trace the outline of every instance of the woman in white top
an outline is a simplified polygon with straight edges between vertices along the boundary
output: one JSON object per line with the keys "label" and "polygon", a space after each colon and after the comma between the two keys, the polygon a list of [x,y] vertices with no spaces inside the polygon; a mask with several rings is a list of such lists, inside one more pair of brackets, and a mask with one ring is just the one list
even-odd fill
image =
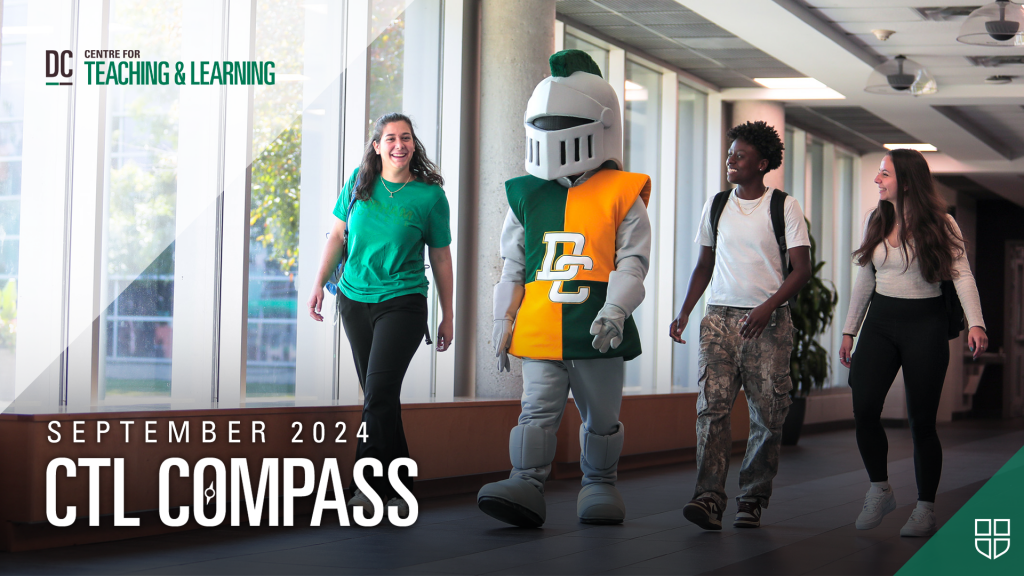
{"label": "woman in white top", "polygon": [[[869,216],[862,245],[854,254],[855,261],[861,267],[855,282],[840,352],[840,363],[851,368],[849,381],[852,389],[858,446],[871,482],[856,528],[869,529],[880,525],[883,516],[896,508],[896,501],[886,475],[887,439],[880,421],[884,400],[899,369],[903,367],[908,413],[913,437],[918,504],[901,532],[901,536],[928,536],[935,532],[934,501],[942,465],[942,450],[934,425],[949,357],[947,313],[939,282],[952,279],[970,327],[968,340],[975,357],[986,349],[988,343],[976,285],[966,257],[963,238],[956,223],[947,213],[945,204],[935,191],[927,162],[918,151],[898,149],[884,157],[875,181],[879,189],[878,208]],[[856,352],[850,353],[859,328],[861,333]]]}

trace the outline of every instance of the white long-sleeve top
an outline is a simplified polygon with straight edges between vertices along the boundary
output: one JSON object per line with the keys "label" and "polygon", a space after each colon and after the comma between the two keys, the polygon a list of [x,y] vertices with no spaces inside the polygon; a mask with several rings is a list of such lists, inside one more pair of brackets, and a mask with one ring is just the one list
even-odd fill
{"label": "white long-sleeve top", "polygon": [[[889,297],[909,299],[935,298],[941,295],[940,283],[930,283],[922,276],[919,261],[914,255],[913,239],[907,248],[912,260],[907,266],[901,249],[890,246],[884,238],[872,253],[872,266],[861,266],[852,291],[849,311],[843,330],[844,334],[857,335],[863,321],[873,292]],[[968,327],[978,326],[985,328],[977,287],[966,256],[966,249],[953,262],[953,281],[957,294],[965,313]],[[960,231],[955,221],[949,217],[959,235]],[[953,240],[961,248],[965,248],[959,241]],[[865,236],[867,227],[865,223]]]}

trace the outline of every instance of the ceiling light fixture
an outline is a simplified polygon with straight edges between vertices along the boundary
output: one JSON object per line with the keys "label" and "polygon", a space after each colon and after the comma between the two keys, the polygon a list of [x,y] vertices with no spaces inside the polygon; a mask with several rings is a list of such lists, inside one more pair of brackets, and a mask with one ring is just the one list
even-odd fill
{"label": "ceiling light fixture", "polygon": [[896,31],[885,29],[874,29],[871,31],[879,41],[887,41]]}
{"label": "ceiling light fixture", "polygon": [[963,24],[957,37],[957,41],[968,44],[992,46],[1024,46],[1024,6],[1007,0],[998,0],[974,10]]}
{"label": "ceiling light fixture", "polygon": [[916,96],[924,94],[933,94],[937,92],[937,84],[935,80],[925,68],[918,63],[908,59],[904,55],[899,56],[876,67],[869,76],[865,91],[880,94],[910,94]]}
{"label": "ceiling light fixture", "polygon": [[823,89],[828,87],[825,84],[813,78],[753,78],[754,81],[769,89]]}
{"label": "ceiling light fixture", "polygon": [[933,145],[925,143],[888,143],[883,145],[887,150],[905,149],[909,149],[921,152],[938,152],[937,148]]}

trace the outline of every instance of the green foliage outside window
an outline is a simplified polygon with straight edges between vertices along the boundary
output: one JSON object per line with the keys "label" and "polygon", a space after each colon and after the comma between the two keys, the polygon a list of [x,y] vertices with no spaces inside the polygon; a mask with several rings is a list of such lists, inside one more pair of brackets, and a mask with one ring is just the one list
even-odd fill
{"label": "green foliage outside window", "polygon": [[276,263],[282,272],[291,272],[296,269],[298,254],[299,211],[301,164],[301,135],[302,119],[300,114],[290,127],[279,134],[262,152],[252,165],[252,199],[250,217],[251,234],[254,241],[260,242],[269,249],[268,257]]}

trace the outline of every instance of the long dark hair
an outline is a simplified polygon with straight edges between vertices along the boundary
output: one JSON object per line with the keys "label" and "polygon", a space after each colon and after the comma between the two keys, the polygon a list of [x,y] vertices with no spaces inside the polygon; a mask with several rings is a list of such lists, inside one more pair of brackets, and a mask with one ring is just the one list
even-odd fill
{"label": "long dark hair", "polygon": [[[901,225],[898,236],[905,263],[905,271],[913,257],[918,259],[921,272],[925,280],[932,283],[952,279],[953,261],[964,253],[964,240],[952,220],[947,215],[946,203],[935,191],[931,174],[927,162],[919,151],[906,149],[896,149],[887,153],[893,163],[897,186],[894,207],[892,202],[880,200],[870,219],[861,247],[853,253],[855,262],[862,267],[871,263],[872,255],[879,244],[885,242],[888,250],[886,239],[898,221]],[[913,255],[908,249],[908,241],[911,237],[915,243]]]}
{"label": "long dark hair", "polygon": [[379,154],[375,150],[373,145],[375,142],[379,145],[384,128],[389,124],[395,122],[405,122],[409,125],[414,145],[414,149],[410,165],[410,172],[415,181],[443,186],[444,182],[437,166],[430,161],[420,140],[416,137],[412,122],[409,117],[400,113],[394,112],[385,114],[376,120],[372,135],[365,148],[364,154],[359,167],[355,192],[355,197],[359,200],[368,200],[371,196],[373,188],[382,172],[382,161]]}

